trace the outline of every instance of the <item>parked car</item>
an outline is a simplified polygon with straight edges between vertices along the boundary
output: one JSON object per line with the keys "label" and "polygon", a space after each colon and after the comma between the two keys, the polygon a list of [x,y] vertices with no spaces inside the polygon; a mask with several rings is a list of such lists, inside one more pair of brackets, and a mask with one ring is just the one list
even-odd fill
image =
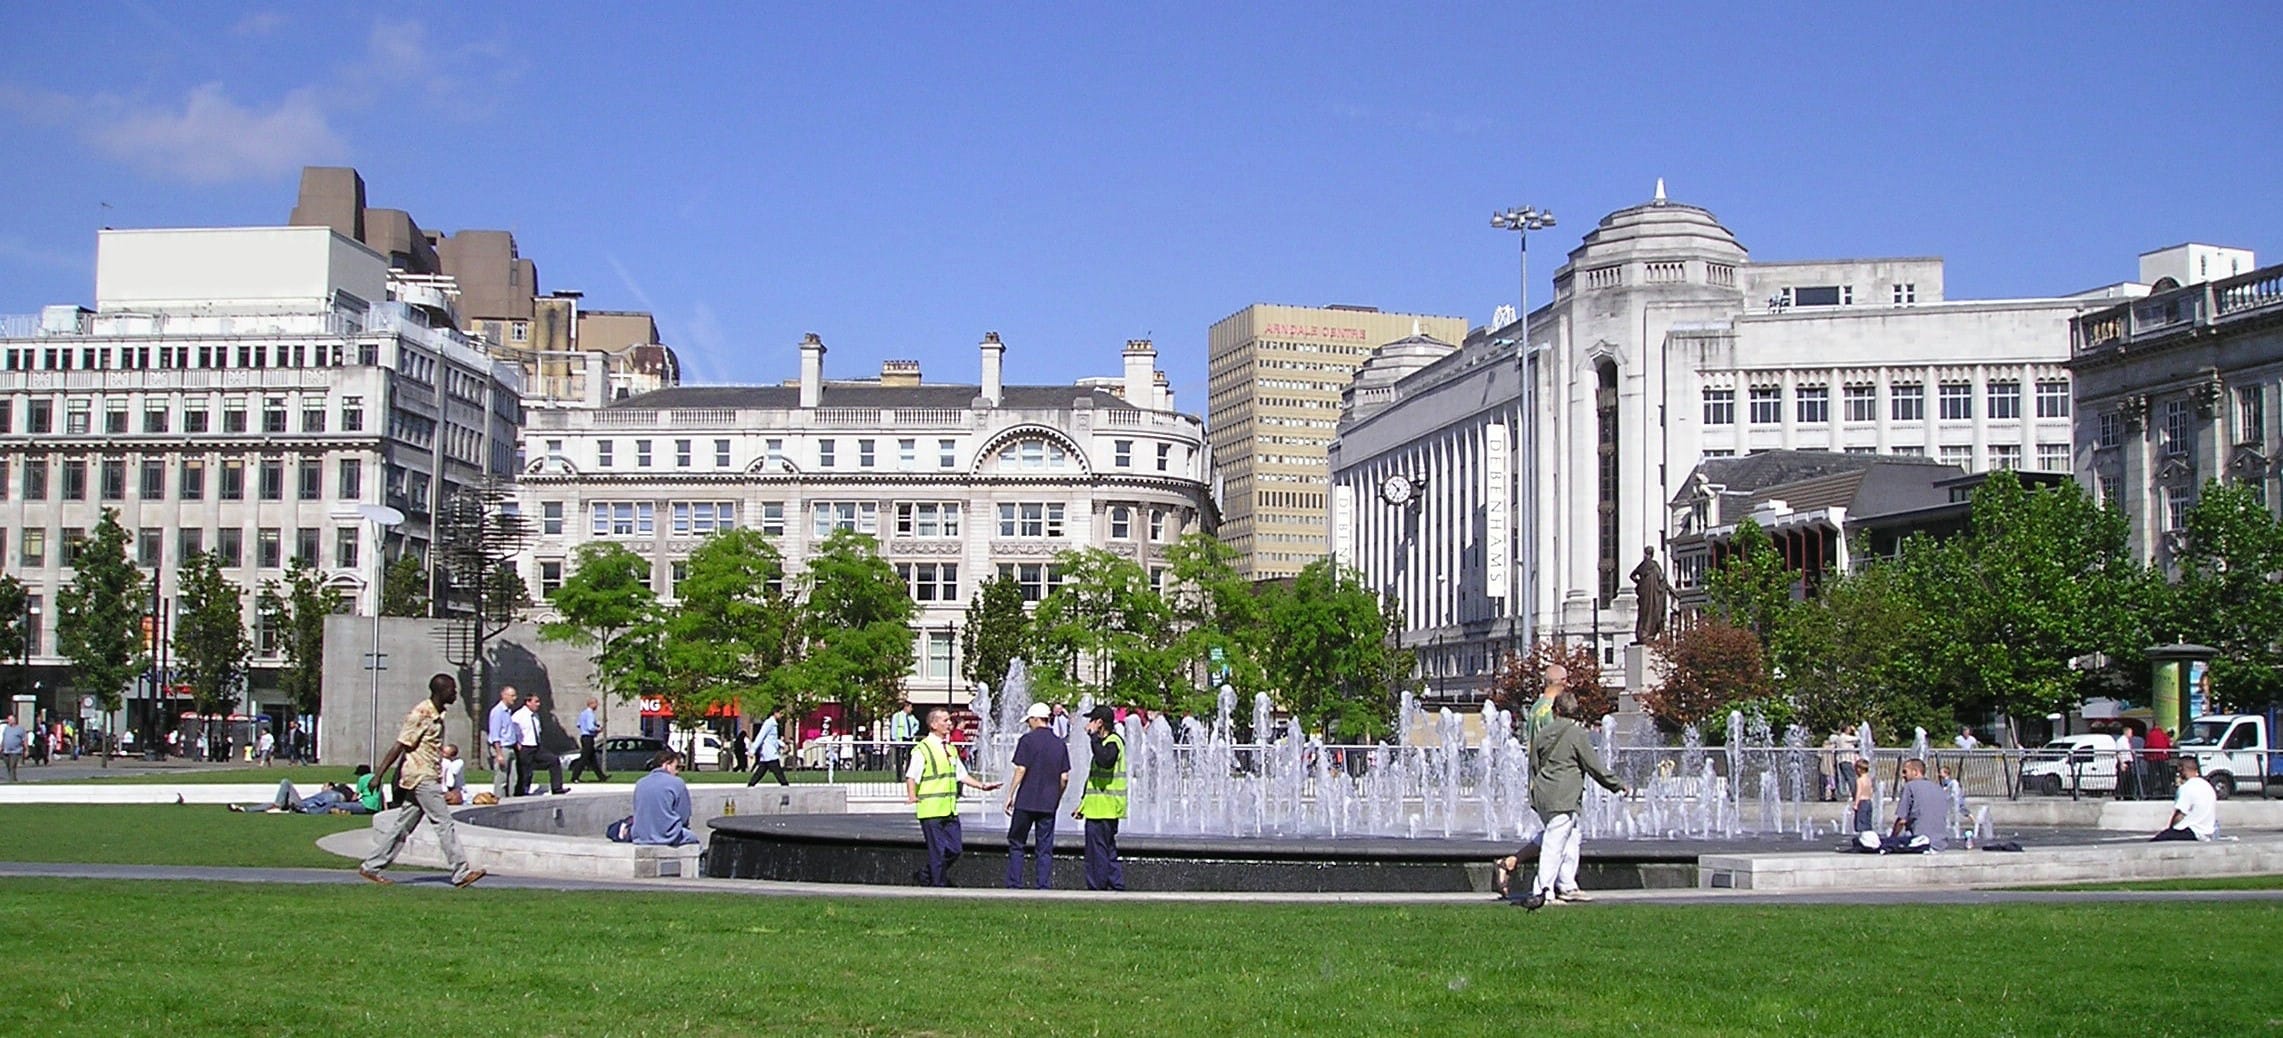
{"label": "parked car", "polygon": [[[625,772],[639,774],[649,770],[658,754],[667,747],[663,741],[653,738],[633,736],[615,736],[602,740],[600,747],[604,769],[612,773]],[[565,759],[566,768],[575,756]]]}
{"label": "parked car", "polygon": [[2113,735],[2090,733],[2058,737],[2028,754],[2021,768],[2021,784],[2026,791],[2048,795],[2059,795],[2074,789],[2086,792],[2113,792],[2116,788],[2119,742]]}
{"label": "parked car", "polygon": [[677,728],[670,733],[671,745],[684,755],[686,768],[693,771],[711,769],[724,771],[732,769],[735,763],[734,750],[726,739],[709,728]]}

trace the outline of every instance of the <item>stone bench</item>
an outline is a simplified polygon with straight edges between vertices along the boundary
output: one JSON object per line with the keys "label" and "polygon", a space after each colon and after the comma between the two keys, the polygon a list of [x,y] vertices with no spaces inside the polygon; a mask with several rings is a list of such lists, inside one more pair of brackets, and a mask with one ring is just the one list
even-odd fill
{"label": "stone bench", "polygon": [[2244,837],[2202,842],[2151,842],[2132,840],[2041,848],[2033,845],[2018,853],[1957,849],[1929,854],[1881,855],[1840,853],[1836,850],[1758,854],[1706,854],[1698,859],[1699,888],[1781,892],[1893,889],[1950,889],[2283,873],[2283,837],[2258,832]]}
{"label": "stone bench", "polygon": [[[464,806],[453,809],[459,843],[473,866],[500,873],[603,879],[698,876],[704,844],[669,847],[614,843],[603,836],[605,826],[632,813],[632,787],[610,787],[606,790],[557,796],[513,798],[501,804]],[[847,811],[846,791],[838,786],[816,785],[745,787],[692,785],[693,832],[704,834],[710,819],[736,814],[838,814]],[[398,860],[406,864],[442,868],[445,862],[431,825],[418,826]]]}

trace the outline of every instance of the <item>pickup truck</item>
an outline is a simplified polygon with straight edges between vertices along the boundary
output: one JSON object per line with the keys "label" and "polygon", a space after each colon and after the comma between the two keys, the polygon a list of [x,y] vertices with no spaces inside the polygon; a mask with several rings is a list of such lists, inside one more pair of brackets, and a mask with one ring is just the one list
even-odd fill
{"label": "pickup truck", "polygon": [[2060,737],[2026,754],[2021,770],[2021,784],[2026,791],[2046,795],[2059,795],[2071,790],[2092,793],[2109,793],[2116,789],[2118,741],[2108,734],[2088,733]]}
{"label": "pickup truck", "polygon": [[2195,755],[2203,775],[2221,800],[2239,791],[2267,792],[2271,785],[2283,782],[2283,755],[2279,755],[2274,739],[2277,729],[2275,711],[2265,714],[2219,714],[2198,716],[2185,727],[2176,743],[2175,753]]}

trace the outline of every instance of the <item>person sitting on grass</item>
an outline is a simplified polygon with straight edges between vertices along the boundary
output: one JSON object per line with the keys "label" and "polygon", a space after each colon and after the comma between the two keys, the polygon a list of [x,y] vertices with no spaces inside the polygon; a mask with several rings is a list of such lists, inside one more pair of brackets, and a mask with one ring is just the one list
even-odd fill
{"label": "person sitting on grass", "polygon": [[2199,841],[2212,839],[2216,830],[2217,797],[2215,788],[2200,775],[2200,762],[2192,755],[2181,755],[2177,762],[2178,781],[2173,812],[2166,828],[2152,837],[2152,841]]}
{"label": "person sitting on grass", "polygon": [[[316,793],[306,798],[300,797],[289,778],[281,781],[272,801],[258,804],[226,804],[227,809],[232,812],[247,813],[370,814],[375,812],[360,801],[357,788],[347,784],[326,784]],[[369,785],[370,767],[360,764],[355,771],[358,780]]]}
{"label": "person sitting on grass", "polygon": [[694,816],[687,783],[679,777],[682,756],[679,752],[668,749],[659,752],[652,770],[635,784],[631,842],[640,845],[680,846],[700,842],[689,828]]}

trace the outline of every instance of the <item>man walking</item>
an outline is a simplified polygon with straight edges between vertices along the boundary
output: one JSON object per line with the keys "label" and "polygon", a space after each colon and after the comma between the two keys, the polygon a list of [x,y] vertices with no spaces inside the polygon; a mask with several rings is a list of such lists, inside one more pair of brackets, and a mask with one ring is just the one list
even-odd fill
{"label": "man walking", "polygon": [[383,885],[394,883],[380,873],[391,864],[423,818],[435,826],[440,847],[453,872],[453,886],[465,887],[483,878],[486,870],[471,868],[459,842],[441,790],[440,775],[444,729],[443,712],[457,700],[456,682],[450,675],[436,674],[429,681],[429,696],[407,713],[396,740],[372,770],[375,783],[385,782],[391,770],[403,765],[396,782],[406,801],[379,826],[376,848],[358,867],[359,876]]}
{"label": "man walking", "polygon": [[581,751],[570,772],[570,780],[576,782],[590,767],[599,781],[607,782],[609,778],[596,744],[601,732],[601,725],[597,715],[598,699],[590,697],[578,717],[577,724],[580,735]]}
{"label": "man walking", "polygon": [[515,788],[517,733],[514,716],[517,706],[517,691],[511,686],[501,688],[498,701],[488,713],[485,740],[491,754],[493,773],[493,792],[495,799],[504,800]]}
{"label": "man walking", "polygon": [[1035,888],[1050,888],[1056,812],[1067,785],[1070,762],[1066,743],[1055,737],[1050,726],[1052,711],[1047,704],[1033,703],[1026,714],[1027,730],[1019,740],[1012,758],[1011,788],[1004,807],[1011,820],[1007,834],[1008,862],[1005,879],[1008,889],[1022,888],[1025,841],[1031,840],[1031,854],[1035,864]]}
{"label": "man walking", "polygon": [[523,703],[513,716],[517,731],[517,744],[518,796],[529,795],[529,789],[539,767],[548,769],[550,782],[548,792],[559,795],[568,791],[564,785],[560,759],[544,749],[541,740],[543,732],[538,695],[523,697]]}
{"label": "man walking", "polygon": [[1080,805],[1072,817],[1084,819],[1084,863],[1087,889],[1124,891],[1125,885],[1116,842],[1119,823],[1127,814],[1127,761],[1122,737],[1115,732],[1115,712],[1108,706],[1097,706],[1088,716],[1086,730],[1091,740],[1090,767]]}
{"label": "man walking", "polygon": [[1555,698],[1552,718],[1532,736],[1529,745],[1531,806],[1545,825],[1533,891],[1520,904],[1533,911],[1550,903],[1591,901],[1576,885],[1581,837],[1577,817],[1582,805],[1584,777],[1589,774],[1605,788],[1622,793],[1624,786],[1593,751],[1586,731],[1578,722],[1582,711],[1576,693],[1565,690]]}
{"label": "man walking", "polygon": [[906,775],[907,803],[914,805],[927,849],[927,865],[915,876],[923,885],[947,887],[949,870],[963,851],[961,824],[957,814],[958,788],[964,786],[986,792],[998,789],[1001,783],[983,783],[973,778],[949,742],[950,721],[947,709],[935,706],[926,715],[928,735],[916,745]]}
{"label": "man walking", "polygon": [[25,754],[29,736],[28,731],[17,724],[15,715],[11,714],[0,720],[0,759],[4,759],[6,777],[10,783],[19,781],[19,769]]}
{"label": "man walking", "polygon": [[790,785],[782,761],[783,748],[780,721],[783,712],[782,708],[774,708],[764,719],[756,731],[752,745],[753,767],[748,783],[749,788],[757,784],[764,772],[772,772],[781,786]]}

